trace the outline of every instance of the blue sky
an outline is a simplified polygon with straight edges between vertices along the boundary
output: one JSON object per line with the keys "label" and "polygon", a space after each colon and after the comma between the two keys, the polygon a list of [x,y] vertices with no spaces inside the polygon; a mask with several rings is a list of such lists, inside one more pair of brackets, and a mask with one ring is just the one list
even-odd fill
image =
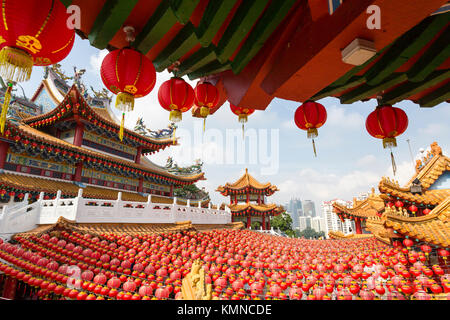
{"label": "blue sky", "polygon": [[[185,113],[177,131],[181,146],[172,147],[149,158],[159,164],[164,164],[168,156],[173,156],[175,161],[182,165],[188,165],[201,156],[204,162],[204,170],[207,180],[197,183],[209,191],[214,204],[229,201],[214,190],[218,185],[237,180],[247,167],[253,176],[263,182],[270,181],[281,190],[268,200],[283,204],[293,197],[314,200],[318,209],[321,202],[337,198],[348,200],[377,186],[382,176],[393,177],[390,161],[389,151],[383,149],[381,141],[370,136],[365,129],[365,118],[376,107],[376,101],[360,102],[349,105],[341,105],[338,99],[327,98],[320,101],[327,109],[328,117],[326,124],[319,130],[319,136],[316,140],[318,156],[314,157],[311,142],[306,136],[306,132],[297,128],[293,120],[294,112],[301,103],[279,99],[274,99],[265,111],[254,111],[245,127],[246,133],[257,137],[257,143],[242,143],[241,128],[236,115],[232,114],[227,101],[213,116],[208,117],[206,124],[207,131],[202,135],[203,120],[192,117],[190,111]],[[399,145],[394,151],[398,169],[396,178],[401,183],[406,183],[414,171],[411,157],[406,139],[409,139],[414,158],[418,155],[420,147],[426,149],[433,141],[437,141],[447,155],[450,154],[450,111],[449,104],[445,103],[430,109],[422,109],[417,105],[408,101],[395,104],[407,113],[409,120],[409,126],[406,132],[397,139]],[[83,40],[77,36],[74,46],[68,57],[60,63],[68,75],[73,75],[73,66],[87,69],[82,79],[89,89],[91,84],[97,91],[103,87],[99,72],[102,59],[107,53],[90,46],[88,40]],[[138,117],[142,116],[146,125],[153,130],[165,128],[168,124],[169,113],[160,107],[157,98],[157,91],[162,82],[170,78],[170,74],[163,72],[157,74],[157,84],[148,96],[135,100],[135,110],[126,116],[126,126],[132,129]],[[226,157],[230,155],[230,150],[225,149],[227,131],[238,135],[235,140],[237,147],[233,149],[235,153],[244,154],[240,148],[246,147],[245,161],[237,162],[226,161]],[[44,72],[42,67],[34,67],[31,80],[21,85],[29,98],[33,95]],[[276,165],[269,171],[264,144],[267,140],[267,146],[273,147],[268,154],[274,163],[278,161],[278,170]],[[192,81],[190,85],[195,86],[196,81]],[[277,143],[271,145],[271,138]]]}

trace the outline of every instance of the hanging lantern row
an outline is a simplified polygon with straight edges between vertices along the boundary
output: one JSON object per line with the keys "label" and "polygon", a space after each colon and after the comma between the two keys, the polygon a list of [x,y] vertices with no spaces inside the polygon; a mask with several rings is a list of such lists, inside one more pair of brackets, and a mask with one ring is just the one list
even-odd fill
{"label": "hanging lantern row", "polygon": [[3,134],[6,121],[6,117],[11,97],[11,93],[14,82],[22,82],[30,79],[33,66],[46,66],[57,63],[66,57],[72,49],[75,37],[75,30],[69,28],[67,22],[70,16],[65,7],[60,1],[44,0],[40,1],[28,0],[17,1],[13,0],[4,0],[2,4],[2,13],[3,19],[0,30],[0,74],[6,81],[7,85],[0,120],[0,133]]}

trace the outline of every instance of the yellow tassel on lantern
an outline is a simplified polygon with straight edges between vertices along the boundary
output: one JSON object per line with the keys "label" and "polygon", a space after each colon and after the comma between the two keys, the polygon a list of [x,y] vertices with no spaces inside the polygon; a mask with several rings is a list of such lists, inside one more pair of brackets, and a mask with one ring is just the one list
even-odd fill
{"label": "yellow tassel on lantern", "polygon": [[241,124],[242,122],[242,137],[244,140],[244,124],[248,121],[248,117],[247,114],[239,114],[238,119]]}
{"label": "yellow tassel on lantern", "polygon": [[0,50],[0,73],[2,77],[11,81],[20,82],[26,81],[30,79],[31,74],[33,65],[33,61],[31,56],[26,52],[22,50],[16,48],[10,47],[5,47]]}
{"label": "yellow tassel on lantern", "polygon": [[200,116],[204,118],[203,125],[203,132],[205,131],[206,119],[206,117],[210,114],[210,110],[209,107],[202,106],[200,109]]}
{"label": "yellow tassel on lantern", "polygon": [[125,113],[122,113],[122,117],[120,129],[119,134],[119,138],[122,142],[123,141],[124,127],[125,117]]}
{"label": "yellow tassel on lantern", "polygon": [[4,102],[2,107],[2,111],[0,117],[0,131],[3,136],[6,119],[8,110],[11,97],[12,85],[12,83],[8,82],[8,87],[5,93],[4,98]]}
{"label": "yellow tassel on lantern", "polygon": [[178,110],[175,109],[175,110],[170,111],[169,120],[173,122],[180,122],[182,119],[182,113]]}
{"label": "yellow tassel on lantern", "polygon": [[126,112],[133,111],[134,107],[134,96],[128,93],[122,92],[121,92],[117,95],[116,99],[116,103],[115,106],[120,110]]}

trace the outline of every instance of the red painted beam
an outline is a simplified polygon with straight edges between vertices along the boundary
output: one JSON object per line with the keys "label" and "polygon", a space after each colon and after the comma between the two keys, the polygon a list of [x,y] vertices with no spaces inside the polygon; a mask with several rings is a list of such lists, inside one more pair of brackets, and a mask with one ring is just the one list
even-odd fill
{"label": "red painted beam", "polygon": [[250,107],[259,110],[265,110],[274,97],[261,89],[260,84],[270,71],[273,64],[279,55],[285,48],[289,40],[299,26],[300,17],[304,15],[307,7],[300,1],[293,6],[287,16],[274,32],[259,52],[242,71],[237,76],[230,70],[224,72],[218,75],[210,76],[211,81],[218,78],[221,80],[215,80],[218,84],[222,84],[227,94],[228,100],[235,105],[243,107]]}
{"label": "red painted beam", "polygon": [[[380,50],[417,24],[446,2],[446,0],[399,0],[395,1],[385,0],[346,0],[333,15],[325,15],[313,22],[310,15],[309,21],[305,20],[290,41],[290,45],[276,58],[267,77],[262,81],[261,86],[267,94],[290,100],[304,101],[348,72],[353,66],[342,62],[341,50],[357,37],[373,41],[377,50]],[[381,10],[381,30],[369,30],[365,25],[370,15],[366,13],[367,7],[371,5],[378,5]]]}

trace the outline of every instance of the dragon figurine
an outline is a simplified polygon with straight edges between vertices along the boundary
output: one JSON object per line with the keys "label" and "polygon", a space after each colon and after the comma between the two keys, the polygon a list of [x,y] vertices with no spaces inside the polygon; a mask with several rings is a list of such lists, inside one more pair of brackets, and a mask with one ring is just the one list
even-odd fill
{"label": "dragon figurine", "polygon": [[202,171],[203,162],[199,159],[195,160],[195,164],[188,167],[180,167],[174,162],[172,157],[168,157],[165,167],[169,172],[177,175],[178,174],[182,174],[180,175],[187,174],[192,174],[201,173]]}

